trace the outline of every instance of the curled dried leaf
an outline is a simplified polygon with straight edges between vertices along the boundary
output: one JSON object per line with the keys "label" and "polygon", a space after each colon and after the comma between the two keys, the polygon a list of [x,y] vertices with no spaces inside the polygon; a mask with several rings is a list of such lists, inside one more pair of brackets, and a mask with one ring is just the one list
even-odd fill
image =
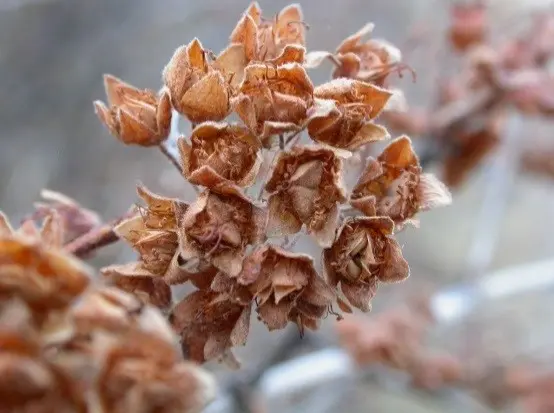
{"label": "curled dried leaf", "polygon": [[389,217],[362,217],[347,219],[339,230],[336,240],[331,247],[324,250],[324,264],[328,281],[333,286],[340,286],[342,292],[351,305],[368,312],[371,308],[371,299],[375,295],[379,282],[391,283],[401,281],[409,277],[409,269],[408,264],[402,255],[401,248],[393,236],[394,224]]}
{"label": "curled dried leaf", "polygon": [[281,153],[270,178],[266,184],[265,188],[271,195],[268,202],[269,215],[268,230],[268,236],[281,236],[297,233],[304,223],[309,232],[322,247],[329,247],[333,242],[338,222],[339,213],[337,204],[345,201],[345,192],[341,182],[342,162],[332,150],[319,147],[297,146],[290,151]]}
{"label": "curled dried leaf", "polygon": [[164,90],[158,95],[152,90],[140,90],[111,75],[104,75],[104,81],[108,104],[95,100],[94,105],[97,116],[107,127],[111,133],[123,143],[144,146],[156,146],[165,140],[169,134],[171,121],[171,105],[168,93]]}
{"label": "curled dried leaf", "polygon": [[367,166],[351,195],[351,205],[368,215],[387,216],[400,226],[412,220],[418,212],[450,204],[452,198],[447,188],[431,174],[422,174],[418,159],[408,137],[404,136],[395,140],[387,146],[377,159],[369,158]]}
{"label": "curled dried leaf", "polygon": [[242,187],[252,185],[256,178],[262,159],[260,152],[261,144],[257,138],[251,134],[248,128],[242,126],[223,123],[205,122],[194,129],[190,138],[190,145],[183,139],[179,139],[179,147],[183,164],[183,172],[186,178],[192,183],[201,185],[212,186],[209,182],[216,180],[221,181],[225,180]]}

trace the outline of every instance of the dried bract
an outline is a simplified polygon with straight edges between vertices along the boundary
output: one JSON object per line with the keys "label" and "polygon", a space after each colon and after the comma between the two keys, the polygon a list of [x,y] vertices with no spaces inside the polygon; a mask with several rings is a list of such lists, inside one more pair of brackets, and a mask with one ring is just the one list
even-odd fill
{"label": "dried bract", "polygon": [[431,174],[422,174],[418,158],[414,151],[409,138],[404,136],[397,139],[387,146],[377,159],[369,158],[367,166],[351,195],[351,204],[369,216],[373,215],[390,217],[398,225],[402,225],[407,222],[412,221],[418,212],[450,204],[452,198],[447,188]]}
{"label": "dried bract", "polygon": [[409,277],[409,269],[408,264],[402,255],[401,248],[393,236],[394,224],[389,217],[362,217],[347,219],[339,230],[336,240],[330,248],[324,250],[324,264],[328,281],[333,286],[340,286],[342,292],[351,305],[365,311],[369,311],[371,307],[370,301],[375,294],[379,282],[389,283],[401,281]]}
{"label": "dried bract", "polygon": [[203,192],[182,216],[179,226],[180,256],[185,260],[198,260],[211,263],[220,270],[232,276],[236,276],[240,272],[246,246],[264,242],[267,213],[261,208],[255,205],[245,196],[241,193],[238,187],[223,182],[217,184]]}
{"label": "dried bract", "polygon": [[319,147],[297,146],[290,151],[281,153],[270,178],[266,184],[265,188],[271,195],[268,201],[269,219],[267,232],[269,236],[280,236],[293,234],[301,230],[303,223],[307,228],[309,233],[313,236],[320,246],[327,247],[331,245],[334,239],[339,217],[338,203],[346,201],[345,192],[341,183],[342,161],[332,150]]}
{"label": "dried bract", "polygon": [[145,146],[157,146],[166,139],[170,131],[171,117],[171,105],[168,93],[164,90],[158,95],[152,90],[140,90],[111,75],[104,75],[104,82],[108,102],[108,106],[100,101],[95,101],[94,105],[97,116],[108,128],[111,134],[124,143]]}
{"label": "dried bract", "polygon": [[179,145],[183,166],[183,174],[191,183],[203,185],[206,181],[219,180],[226,180],[241,187],[253,185],[263,158],[260,153],[261,143],[246,127],[231,124],[206,122],[198,126],[194,129],[190,138],[191,144],[187,143],[185,139],[180,139]]}
{"label": "dried bract", "polygon": [[392,93],[367,83],[349,79],[337,79],[314,88],[314,96],[319,99],[333,101],[337,109],[319,114],[312,114],[307,128],[310,136],[315,141],[338,148],[352,151],[368,143],[383,140],[389,137],[387,129],[372,122],[384,108]]}
{"label": "dried bract", "polygon": [[248,61],[266,61],[277,58],[281,55],[287,45],[305,45],[305,32],[306,26],[303,20],[303,14],[300,5],[296,4],[289,5],[283,9],[276,15],[274,19],[265,19],[262,15],[262,11],[257,2],[253,2],[245,12],[230,36],[230,40],[232,44],[239,44],[243,46]]}
{"label": "dried bract", "polygon": [[182,46],[175,51],[171,59],[163,71],[163,81],[169,91],[173,107],[180,113],[184,115],[193,123],[200,123],[206,121],[219,121],[225,118],[230,110],[230,87],[222,72],[213,68],[207,60],[207,53],[198,39],[194,39],[186,46]]}
{"label": "dried bract", "polygon": [[308,255],[292,253],[274,245],[266,245],[259,248],[245,259],[242,273],[238,276],[238,283],[248,286],[256,300],[258,316],[267,326],[269,330],[282,329],[291,321],[297,324],[301,332],[306,328],[317,329],[319,320],[328,314],[334,295],[333,291],[317,273],[314,267],[312,258]]}

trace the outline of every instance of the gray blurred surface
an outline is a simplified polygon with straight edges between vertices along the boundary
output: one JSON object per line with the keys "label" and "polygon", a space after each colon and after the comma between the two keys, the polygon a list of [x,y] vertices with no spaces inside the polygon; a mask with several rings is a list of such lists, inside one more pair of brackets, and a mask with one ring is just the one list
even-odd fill
{"label": "gray blurred surface", "polygon": [[[89,207],[98,210],[106,220],[116,216],[135,201],[135,183],[140,180],[157,192],[190,200],[194,197],[177,174],[157,151],[124,146],[113,139],[96,119],[92,109],[92,100],[104,98],[102,73],[111,73],[139,87],[159,88],[161,70],[175,48],[197,36],[207,48],[217,51],[224,47],[229,34],[248,1],[138,0],[52,0],[19,6],[15,0],[3,8],[0,1],[0,208],[16,221],[29,211],[41,188],[46,187],[66,193]],[[399,236],[412,267],[412,278],[401,287],[383,287],[380,302],[386,304],[394,290],[417,290],[421,285],[450,283],[463,278],[464,261],[475,226],[475,217],[482,201],[487,172],[486,168],[455,194],[453,206],[423,215],[420,229],[409,229]],[[326,0],[302,1],[306,21],[311,25],[308,35],[308,45],[311,50],[334,49],[341,40],[369,21],[376,22],[376,34],[400,45],[412,24],[422,20],[431,32],[430,42],[436,41],[444,25],[446,12],[440,0]],[[552,183],[518,175],[516,184],[511,190],[492,264],[493,269],[551,256],[554,252],[553,223],[554,192]],[[431,87],[437,76],[435,58],[418,55],[425,52],[419,49],[410,53],[407,60],[418,72],[418,83],[414,85],[406,78],[397,83],[406,90],[410,104],[425,102],[429,97],[423,93]],[[279,333],[269,336],[258,322],[253,329],[252,338],[244,352],[246,362],[263,357],[265,351],[278,341]],[[288,1],[261,1],[266,15],[271,16]],[[506,13],[516,2],[494,0],[498,10]],[[120,256],[121,247],[112,247],[103,256],[104,261]],[[313,75],[316,83],[326,79],[327,68]],[[332,323],[329,319],[323,330],[330,330]]]}

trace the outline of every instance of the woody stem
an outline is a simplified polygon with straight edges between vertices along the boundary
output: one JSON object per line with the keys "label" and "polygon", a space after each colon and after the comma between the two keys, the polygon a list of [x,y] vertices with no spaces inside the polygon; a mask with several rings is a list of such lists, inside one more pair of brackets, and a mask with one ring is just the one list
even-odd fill
{"label": "woody stem", "polygon": [[179,161],[171,152],[167,146],[163,143],[162,143],[158,146],[160,150],[160,151],[180,173],[182,173],[182,169]]}
{"label": "woody stem", "polygon": [[114,243],[118,241],[119,239],[113,228],[122,221],[135,215],[136,211],[131,211],[119,218],[93,229],[65,245],[64,250],[80,258],[84,258],[96,250]]}

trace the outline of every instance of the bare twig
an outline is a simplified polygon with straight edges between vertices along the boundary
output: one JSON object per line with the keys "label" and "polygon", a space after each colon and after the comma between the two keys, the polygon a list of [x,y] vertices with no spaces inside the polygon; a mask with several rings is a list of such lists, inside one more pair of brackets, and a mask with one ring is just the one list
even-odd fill
{"label": "bare twig", "polygon": [[164,143],[162,143],[158,146],[161,152],[179,172],[180,173],[182,173],[182,168],[179,160],[175,157]]}
{"label": "bare twig", "polygon": [[101,226],[93,229],[72,241],[64,246],[64,249],[68,252],[80,258],[86,257],[96,250],[114,243],[118,241],[119,239],[113,228],[122,221],[135,215],[136,211],[132,210],[123,216]]}

